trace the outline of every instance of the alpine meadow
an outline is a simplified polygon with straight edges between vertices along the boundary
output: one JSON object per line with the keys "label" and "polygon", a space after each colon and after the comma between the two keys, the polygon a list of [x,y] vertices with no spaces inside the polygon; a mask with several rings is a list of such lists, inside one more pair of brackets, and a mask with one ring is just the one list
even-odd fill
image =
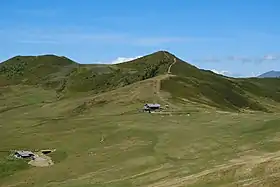
{"label": "alpine meadow", "polygon": [[[134,60],[118,64],[80,64],[65,57],[52,55],[32,56],[17,56],[0,63],[0,187],[7,187],[129,187],[139,186],[144,187],[200,187],[209,186],[213,187],[258,186],[280,186],[280,120],[279,116],[280,102],[280,78],[233,78],[216,74],[210,71],[197,68],[166,51],[159,51]],[[18,150],[31,151],[39,157],[32,158],[18,158],[13,155]],[[145,103],[158,103],[161,107],[159,111],[145,112],[142,109]],[[48,159],[51,164],[41,165],[38,158]],[[54,150],[44,156],[39,150]]]}

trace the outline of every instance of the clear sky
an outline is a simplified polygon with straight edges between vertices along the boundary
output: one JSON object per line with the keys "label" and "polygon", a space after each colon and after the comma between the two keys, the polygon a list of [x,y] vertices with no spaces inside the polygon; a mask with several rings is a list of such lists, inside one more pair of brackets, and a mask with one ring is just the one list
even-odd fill
{"label": "clear sky", "polygon": [[52,54],[69,57],[80,63],[110,63],[140,56],[160,50],[167,50],[180,58],[193,64],[200,68],[214,70],[233,76],[250,76],[272,70],[280,70],[280,1],[276,0],[118,0],[6,0],[2,0],[0,6],[0,62],[16,55],[29,55]]}

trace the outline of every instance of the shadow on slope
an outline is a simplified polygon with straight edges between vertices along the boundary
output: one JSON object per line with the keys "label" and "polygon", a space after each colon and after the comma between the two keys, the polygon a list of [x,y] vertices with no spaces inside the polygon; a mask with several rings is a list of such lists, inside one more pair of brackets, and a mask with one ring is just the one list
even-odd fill
{"label": "shadow on slope", "polygon": [[268,98],[276,102],[280,101],[280,79],[237,79],[221,76],[223,75],[218,75],[210,71],[201,70],[178,59],[176,64],[172,68],[171,70],[173,74],[178,75],[162,81],[161,89],[172,94],[173,101],[182,102],[182,98],[216,107],[225,110],[233,110],[248,109],[269,112],[269,110],[262,103],[258,101],[258,97]]}

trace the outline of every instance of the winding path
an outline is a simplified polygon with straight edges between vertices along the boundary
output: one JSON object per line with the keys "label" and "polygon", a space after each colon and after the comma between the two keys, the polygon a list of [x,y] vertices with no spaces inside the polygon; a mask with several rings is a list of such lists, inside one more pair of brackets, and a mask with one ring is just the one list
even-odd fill
{"label": "winding path", "polygon": [[[173,63],[168,67],[167,74],[156,77],[155,80],[154,85],[155,83],[154,89],[155,87],[155,92],[159,99],[173,108],[178,109],[179,109],[181,108],[177,106],[168,101],[168,99],[164,98],[161,94],[160,92],[161,88],[161,81],[162,81],[170,77],[176,76],[171,74],[171,70],[172,66],[176,63],[176,58],[173,58]],[[164,53],[164,54],[167,58],[171,58],[170,57],[168,54]]]}
{"label": "winding path", "polygon": [[[176,62],[177,60],[174,56],[173,61],[173,63],[169,65],[171,66],[168,67],[167,74],[171,74],[171,68]],[[168,58],[170,59],[170,56],[165,52],[164,51],[164,55]]]}
{"label": "winding path", "polygon": [[171,74],[171,68],[176,62],[176,57],[175,59],[174,57],[173,62],[168,68],[168,69],[167,73],[170,74]]}

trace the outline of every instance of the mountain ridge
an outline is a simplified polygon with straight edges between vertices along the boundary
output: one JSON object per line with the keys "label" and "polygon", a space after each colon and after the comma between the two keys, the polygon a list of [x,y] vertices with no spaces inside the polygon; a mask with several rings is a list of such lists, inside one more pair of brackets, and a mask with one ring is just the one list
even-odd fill
{"label": "mountain ridge", "polygon": [[168,75],[163,79],[158,79],[155,84],[160,84],[160,90],[171,94],[169,100],[174,103],[178,103],[184,106],[186,100],[198,103],[202,105],[207,105],[225,110],[241,110],[247,108],[251,110],[270,111],[270,107],[265,106],[266,104],[259,101],[267,98],[275,102],[280,102],[280,96],[279,89],[280,81],[276,79],[268,80],[263,80],[256,78],[231,78],[216,74],[208,70],[202,70],[184,61],[167,51],[158,51],[134,60],[118,64],[80,64],[65,57],[59,57],[54,55],[32,56],[24,57],[20,56],[14,57],[0,64],[0,86],[5,86],[22,84],[32,86],[40,86],[49,89],[54,89],[60,98],[70,97],[84,93],[97,94],[103,93],[121,88],[144,80],[153,79],[161,75]]}

